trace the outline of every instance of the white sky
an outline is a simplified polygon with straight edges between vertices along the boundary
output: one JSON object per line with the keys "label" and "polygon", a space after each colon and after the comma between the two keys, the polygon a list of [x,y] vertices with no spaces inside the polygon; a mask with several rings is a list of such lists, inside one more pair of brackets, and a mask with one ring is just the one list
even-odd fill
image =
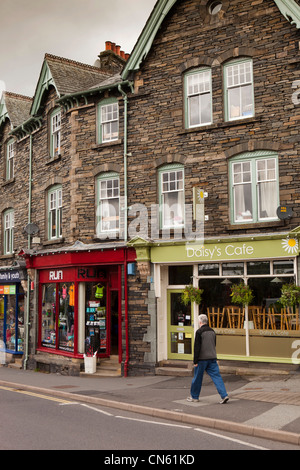
{"label": "white sky", "polygon": [[122,50],[127,53],[131,52],[157,0],[50,0],[0,0],[0,98],[3,90],[9,91],[29,96],[33,96],[43,61],[45,53],[51,54],[93,65],[99,53],[105,49],[105,41],[111,41],[121,46]]}

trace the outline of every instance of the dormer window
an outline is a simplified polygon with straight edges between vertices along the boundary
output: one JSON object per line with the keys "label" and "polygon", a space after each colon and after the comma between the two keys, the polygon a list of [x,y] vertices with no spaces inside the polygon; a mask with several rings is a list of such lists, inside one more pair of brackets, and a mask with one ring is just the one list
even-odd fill
{"label": "dormer window", "polygon": [[13,178],[14,176],[14,168],[15,148],[15,144],[14,140],[10,140],[7,145],[6,160],[6,180],[9,180]]}
{"label": "dormer window", "polygon": [[51,158],[54,158],[60,155],[61,151],[61,112],[60,110],[56,110],[51,116],[51,133],[50,152]]}

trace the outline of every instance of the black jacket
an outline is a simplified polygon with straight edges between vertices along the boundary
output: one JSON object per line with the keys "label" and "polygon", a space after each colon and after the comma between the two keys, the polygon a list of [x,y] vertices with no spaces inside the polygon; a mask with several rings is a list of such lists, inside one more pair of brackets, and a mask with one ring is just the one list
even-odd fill
{"label": "black jacket", "polygon": [[216,350],[216,335],[213,329],[206,325],[202,325],[196,332],[195,336],[194,351],[194,364],[196,364],[201,360],[217,359]]}

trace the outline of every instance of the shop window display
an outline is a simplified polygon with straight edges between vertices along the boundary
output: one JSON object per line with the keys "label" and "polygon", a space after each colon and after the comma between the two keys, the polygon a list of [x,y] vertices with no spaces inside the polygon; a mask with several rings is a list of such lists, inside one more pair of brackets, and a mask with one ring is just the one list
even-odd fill
{"label": "shop window display", "polygon": [[7,286],[8,291],[15,291],[12,295],[9,294],[1,296],[0,301],[0,340],[3,342],[5,349],[14,353],[23,353],[24,335],[24,293],[16,294],[16,286]]}
{"label": "shop window display", "polygon": [[107,340],[107,329],[106,294],[105,287],[100,283],[85,283],[85,324],[86,328],[85,343],[85,354],[94,354],[95,352],[103,354],[107,352],[108,341]]}
{"label": "shop window display", "polygon": [[74,283],[51,283],[43,285],[42,312],[41,345],[46,348],[62,350],[72,352],[74,351],[74,296],[75,292],[74,287]]}

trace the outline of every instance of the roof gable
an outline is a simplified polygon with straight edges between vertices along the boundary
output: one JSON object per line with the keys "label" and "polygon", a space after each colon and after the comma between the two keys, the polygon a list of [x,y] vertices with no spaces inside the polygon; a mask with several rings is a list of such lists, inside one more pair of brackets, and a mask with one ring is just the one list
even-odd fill
{"label": "roof gable", "polygon": [[[138,70],[142,62],[148,54],[151,48],[156,35],[164,19],[176,2],[176,0],[158,0],[144,28],[135,45],[130,57],[123,70],[122,75],[123,80],[126,80],[131,72]],[[283,15],[292,25],[296,25],[296,29],[300,29],[300,5],[294,0],[273,0]]]}
{"label": "roof gable", "polygon": [[43,63],[39,79],[37,84],[31,111],[31,116],[36,116],[40,114],[40,109],[42,105],[42,100],[45,92],[52,86],[54,87],[59,98],[66,95],[85,90],[94,86],[107,79],[110,75],[102,71],[99,68],[67,59],[47,54],[46,54]]}
{"label": "roof gable", "polygon": [[30,110],[32,103],[32,98],[17,94],[8,92],[3,92],[2,98],[0,104],[0,125],[7,119],[9,119],[12,128],[16,128],[20,125],[30,117]]}

